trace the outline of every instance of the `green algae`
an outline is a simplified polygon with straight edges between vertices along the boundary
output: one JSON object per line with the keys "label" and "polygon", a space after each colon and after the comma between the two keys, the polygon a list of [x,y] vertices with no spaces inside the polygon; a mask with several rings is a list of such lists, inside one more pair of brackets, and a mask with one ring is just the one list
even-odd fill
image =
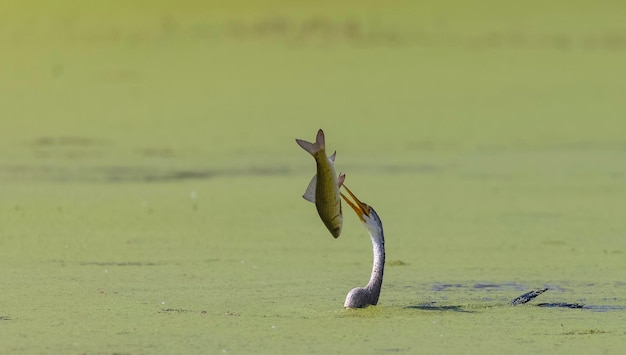
{"label": "green algae", "polygon": [[[371,3],[359,11],[322,5],[318,9],[285,7],[279,1],[263,7],[215,9],[190,2],[170,12],[168,3],[144,9],[129,5],[116,7],[36,9],[25,3],[12,10],[26,21],[4,21],[0,93],[4,100],[0,146],[0,264],[3,274],[0,314],[0,352],[5,353],[416,353],[512,353],[619,352],[624,344],[626,241],[623,203],[626,199],[624,122],[624,59],[626,51],[613,28],[620,21],[608,7],[592,16],[583,5],[571,5],[568,15],[552,17],[560,9],[529,4],[514,15],[497,6],[453,12],[443,5],[381,10]],[[379,212],[385,226],[388,263],[379,306],[349,311],[341,307],[347,291],[368,281],[372,249],[366,231],[348,210],[342,237],[330,239],[311,205],[300,197],[315,169],[292,139],[312,134],[320,127],[326,130],[329,149],[337,149],[337,169],[346,173],[351,189]],[[523,293],[543,286],[551,289],[529,304],[512,307],[507,302]],[[540,303],[585,303],[584,309],[535,307]]]}

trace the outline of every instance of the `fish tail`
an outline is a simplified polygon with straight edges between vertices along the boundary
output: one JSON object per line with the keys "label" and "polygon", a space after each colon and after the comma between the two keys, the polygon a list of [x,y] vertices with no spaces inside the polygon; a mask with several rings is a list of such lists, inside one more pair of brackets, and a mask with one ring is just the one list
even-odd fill
{"label": "fish tail", "polygon": [[323,130],[320,128],[317,134],[315,144],[301,139],[296,139],[296,141],[301,147],[312,155],[314,155],[321,150],[325,149],[325,138]]}

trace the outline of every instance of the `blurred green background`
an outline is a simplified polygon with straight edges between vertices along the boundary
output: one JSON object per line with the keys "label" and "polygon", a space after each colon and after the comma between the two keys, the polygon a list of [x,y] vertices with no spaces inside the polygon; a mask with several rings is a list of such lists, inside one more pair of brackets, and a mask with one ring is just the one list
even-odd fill
{"label": "blurred green background", "polygon": [[[619,1],[502,3],[498,1],[362,2],[294,2],[116,1],[84,2],[0,1],[0,264],[5,273],[0,311],[0,352],[44,353],[361,352],[539,352],[586,350],[617,351],[623,343],[625,241],[626,154],[626,44],[625,5]],[[328,149],[338,151],[336,168],[348,174],[346,182],[358,196],[375,207],[385,223],[389,261],[380,306],[351,313],[340,308],[347,291],[367,280],[372,253],[363,229],[348,210],[344,235],[334,242],[310,205],[299,198],[314,171],[313,160],[293,142],[294,138],[313,139],[318,128],[325,129]],[[552,287],[542,298],[559,302],[584,302],[612,312],[565,313],[560,310],[504,307],[507,301],[530,288]],[[431,302],[472,312],[426,311],[411,307]],[[493,283],[493,293],[471,286]],[[439,294],[438,285],[461,285]]]}
{"label": "blurred green background", "polygon": [[[290,150],[276,140],[290,141],[295,132],[309,132],[323,126],[345,142],[344,154],[359,142],[360,153],[394,156],[430,144],[450,146],[458,150],[485,145],[621,144],[622,123],[626,40],[620,2],[522,3],[441,1],[410,4],[401,2],[384,4],[318,2],[309,6],[285,1],[210,3],[196,1],[94,2],[3,2],[1,10],[3,127],[1,148],[14,160],[29,158],[19,144],[42,137],[76,136],[98,138],[112,143],[111,152],[124,157],[150,147],[169,148],[183,155],[230,163],[242,156],[273,157],[263,164],[278,164]],[[103,159],[117,160],[108,154]]]}

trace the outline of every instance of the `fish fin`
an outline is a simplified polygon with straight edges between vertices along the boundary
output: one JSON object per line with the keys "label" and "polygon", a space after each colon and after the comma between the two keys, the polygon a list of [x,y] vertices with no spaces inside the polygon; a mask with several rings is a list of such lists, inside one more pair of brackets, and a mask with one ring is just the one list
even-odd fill
{"label": "fish fin", "polygon": [[325,138],[324,133],[322,129],[320,129],[317,134],[315,143],[313,143],[300,139],[296,139],[297,144],[301,146],[301,147],[312,155],[314,155],[325,148]]}
{"label": "fish fin", "polygon": [[306,200],[312,203],[315,203],[315,199],[317,180],[317,175],[314,175],[302,197]]}
{"label": "fish fin", "polygon": [[332,155],[328,158],[330,162],[334,164],[334,163],[336,156],[336,151],[334,151]]}
{"label": "fish fin", "polygon": [[343,184],[345,180],[345,175],[344,173],[340,173],[338,177],[338,187],[340,188]]}

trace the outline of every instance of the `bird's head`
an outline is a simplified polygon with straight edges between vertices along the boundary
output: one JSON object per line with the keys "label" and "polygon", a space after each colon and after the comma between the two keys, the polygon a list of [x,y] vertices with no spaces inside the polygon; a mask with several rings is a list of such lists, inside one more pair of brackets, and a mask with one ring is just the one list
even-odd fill
{"label": "bird's head", "polygon": [[344,183],[343,186],[350,196],[355,201],[352,201],[346,196],[341,192],[341,196],[345,201],[355,212],[359,218],[362,222],[368,229],[373,235],[382,234],[382,223],[379,217],[376,212],[372,207],[365,203],[360,201],[350,190]]}

